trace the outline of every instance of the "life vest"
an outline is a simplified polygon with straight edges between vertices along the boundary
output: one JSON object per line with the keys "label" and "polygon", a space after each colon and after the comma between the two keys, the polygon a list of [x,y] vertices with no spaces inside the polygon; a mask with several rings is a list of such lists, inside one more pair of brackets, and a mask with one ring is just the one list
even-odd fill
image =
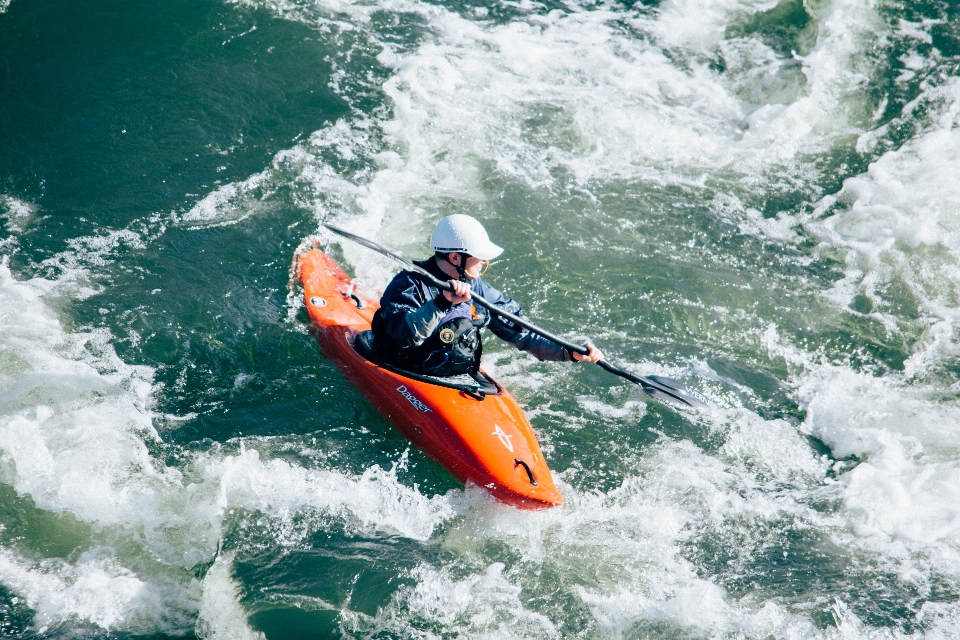
{"label": "life vest", "polygon": [[408,357],[409,365],[430,375],[447,376],[478,371],[482,347],[479,328],[468,318],[458,317],[442,323],[435,332],[420,345],[412,349]]}
{"label": "life vest", "polygon": [[382,328],[382,320],[379,309],[373,319],[372,327],[375,338],[375,344],[378,354],[386,360],[406,369],[436,376],[447,376],[475,372],[479,369],[482,350],[480,331],[482,324],[478,325],[475,319],[460,315],[444,319],[433,333],[418,346],[402,350],[397,347]]}

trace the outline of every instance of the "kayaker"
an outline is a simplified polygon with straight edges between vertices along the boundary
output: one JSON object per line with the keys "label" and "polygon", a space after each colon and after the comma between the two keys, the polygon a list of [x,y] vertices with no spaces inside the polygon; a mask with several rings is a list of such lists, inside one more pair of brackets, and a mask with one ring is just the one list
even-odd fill
{"label": "kayaker", "polygon": [[574,352],[470,303],[471,293],[476,293],[495,305],[515,315],[522,315],[521,307],[481,278],[491,261],[502,253],[503,249],[491,242],[482,224],[469,215],[455,214],[442,219],[434,228],[431,239],[434,256],[416,264],[441,280],[447,280],[454,290],[442,292],[428,283],[424,277],[411,271],[403,271],[395,276],[384,292],[372,324],[375,347],[380,357],[402,368],[435,376],[446,376],[475,372],[479,367],[482,348],[480,329],[487,325],[495,335],[542,360],[597,362],[603,358],[602,352],[589,342],[587,356]]}

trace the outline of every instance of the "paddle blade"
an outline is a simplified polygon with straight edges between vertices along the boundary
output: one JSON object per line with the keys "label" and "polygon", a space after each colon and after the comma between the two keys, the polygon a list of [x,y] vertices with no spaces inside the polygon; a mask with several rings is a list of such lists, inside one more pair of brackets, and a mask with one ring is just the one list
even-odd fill
{"label": "paddle blade", "polygon": [[705,396],[681,383],[666,377],[656,376],[638,376],[619,368],[604,360],[600,360],[596,364],[609,372],[624,378],[641,386],[644,391],[653,398],[671,406],[684,406],[696,409],[705,409],[710,407],[709,402]]}
{"label": "paddle blade", "polygon": [[708,399],[700,393],[675,380],[660,376],[639,377],[639,383],[645,392],[653,398],[666,404],[681,404],[696,409],[706,409],[710,407]]}

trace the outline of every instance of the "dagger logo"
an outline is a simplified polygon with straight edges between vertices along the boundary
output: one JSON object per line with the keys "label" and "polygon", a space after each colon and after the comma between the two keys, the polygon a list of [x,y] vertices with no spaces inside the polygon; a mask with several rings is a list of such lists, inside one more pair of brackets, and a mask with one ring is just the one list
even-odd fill
{"label": "dagger logo", "polygon": [[512,436],[504,432],[501,427],[495,424],[495,429],[492,435],[496,435],[500,440],[503,445],[512,453],[514,450],[511,440]]}

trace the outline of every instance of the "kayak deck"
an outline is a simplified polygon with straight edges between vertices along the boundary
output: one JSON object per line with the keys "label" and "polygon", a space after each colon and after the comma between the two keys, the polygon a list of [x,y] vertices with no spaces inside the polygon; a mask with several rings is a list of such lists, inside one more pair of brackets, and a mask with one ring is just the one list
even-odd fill
{"label": "kayak deck", "polygon": [[501,391],[493,380],[481,372],[473,375],[465,374],[443,377],[432,376],[406,370],[386,362],[381,359],[374,348],[372,331],[359,332],[355,337],[353,344],[354,348],[361,356],[383,368],[413,379],[440,386],[461,390],[476,396],[480,399],[487,394],[495,394]]}
{"label": "kayak deck", "polygon": [[436,460],[461,481],[483,487],[500,501],[522,508],[535,509],[560,505],[563,500],[555,485],[534,433],[523,411],[511,395],[482,371],[480,379],[469,379],[477,386],[465,388],[469,380],[432,379],[428,376],[417,376],[376,360],[367,335],[378,302],[357,291],[349,276],[328,256],[317,248],[298,257],[297,275],[304,288],[305,306],[324,353],[337,364],[366,397],[408,440]]}

